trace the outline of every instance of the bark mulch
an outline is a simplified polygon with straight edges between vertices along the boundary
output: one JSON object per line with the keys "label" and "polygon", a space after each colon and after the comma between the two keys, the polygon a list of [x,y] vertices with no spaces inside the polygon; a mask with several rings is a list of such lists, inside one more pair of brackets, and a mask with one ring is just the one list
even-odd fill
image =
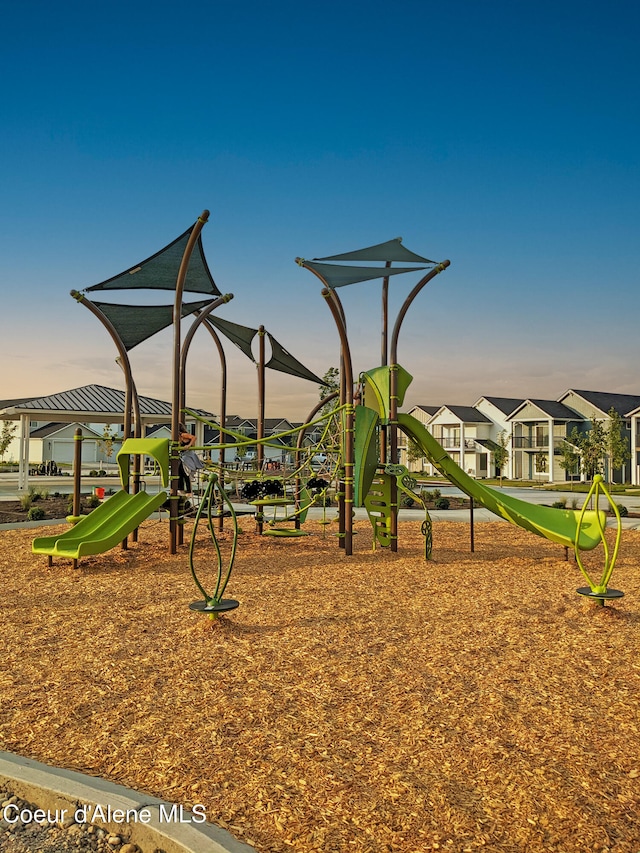
{"label": "bark mulch", "polygon": [[[242,606],[216,622],[187,608],[200,597],[189,575],[185,549],[172,558],[167,551],[167,523],[151,520],[142,525],[139,543],[72,565],[31,555],[32,531],[0,531],[0,663],[0,748],[111,780],[184,805],[204,804],[208,818],[265,853],[297,850],[366,853],[485,850],[639,853],[640,841],[640,531],[626,531],[612,585],[625,591],[625,597],[604,608],[575,594],[585,581],[560,547],[504,523],[476,524],[476,553],[469,554],[467,524],[439,522],[434,525],[434,560],[425,563],[419,522],[401,522],[399,554],[371,550],[370,527],[358,521],[354,557],[345,557],[331,531],[310,523],[311,537],[286,540],[258,538],[246,526],[227,593]],[[205,585],[212,587],[214,551],[202,538],[196,563]]]}

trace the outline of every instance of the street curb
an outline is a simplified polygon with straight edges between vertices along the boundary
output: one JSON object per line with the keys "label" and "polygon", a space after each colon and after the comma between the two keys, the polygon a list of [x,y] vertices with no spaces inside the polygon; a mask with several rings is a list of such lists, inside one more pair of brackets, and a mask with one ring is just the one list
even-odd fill
{"label": "street curb", "polygon": [[0,751],[0,783],[7,785],[13,794],[42,809],[52,811],[65,809],[71,818],[79,807],[88,806],[87,812],[91,817],[97,806],[107,819],[117,809],[122,810],[130,819],[125,822],[116,815],[114,820],[93,819],[89,822],[114,834],[126,833],[128,841],[137,845],[145,853],[155,853],[158,849],[165,853],[255,853],[255,848],[238,840],[225,830],[208,823],[202,823],[202,811],[195,814],[160,799],[143,795],[131,789],[74,771],[55,768],[12,753]]}

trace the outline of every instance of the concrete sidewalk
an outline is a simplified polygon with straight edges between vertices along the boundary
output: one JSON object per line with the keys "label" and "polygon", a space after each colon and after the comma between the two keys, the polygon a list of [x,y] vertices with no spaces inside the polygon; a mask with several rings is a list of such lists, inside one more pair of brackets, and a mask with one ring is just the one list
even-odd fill
{"label": "concrete sidewalk", "polygon": [[[68,828],[74,824],[91,824],[115,835],[126,836],[128,842],[135,844],[145,853],[161,850],[165,853],[255,853],[255,848],[234,838],[230,833],[208,822],[203,807],[198,806],[191,812],[167,802],[110,782],[73,771],[55,768],[8,752],[0,752],[0,780],[13,794],[31,805],[50,813],[55,822]],[[16,818],[15,810],[4,808],[4,817],[0,811],[0,823],[11,824]]]}

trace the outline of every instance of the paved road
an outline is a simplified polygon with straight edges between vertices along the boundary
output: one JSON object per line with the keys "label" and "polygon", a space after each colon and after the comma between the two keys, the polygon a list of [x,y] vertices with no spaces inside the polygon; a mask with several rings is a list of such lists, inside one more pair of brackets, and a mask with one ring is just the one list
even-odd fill
{"label": "paved road", "polygon": [[[544,490],[540,488],[508,487],[493,487],[505,494],[536,504],[551,504],[565,498],[567,506],[571,507],[572,501],[576,499],[579,508],[584,497],[584,493],[568,491],[557,492]],[[51,493],[57,491],[68,495],[73,489],[73,478],[69,476],[59,477],[30,477],[30,486],[46,489]],[[0,500],[14,500],[18,498],[17,478],[16,474],[0,474]],[[119,479],[114,476],[101,478],[93,477],[82,477],[82,492],[89,493],[97,486],[115,489],[119,489]],[[470,516],[468,510],[429,510],[433,520],[468,521]],[[640,513],[640,496],[621,496],[615,495],[616,502],[625,505],[631,513]],[[464,496],[464,493],[454,486],[429,484],[425,487],[432,490],[437,487],[443,496]],[[498,517],[481,507],[475,507],[474,515],[475,521],[502,521]],[[147,489],[151,494],[160,488],[160,477],[149,477],[146,481]],[[420,510],[403,510],[399,514],[400,519],[417,519],[420,515]],[[632,519],[624,518],[623,525],[628,528],[640,528],[640,519]],[[323,512],[321,508],[315,507],[309,511],[309,518],[322,518]],[[356,517],[366,518],[366,511],[362,508],[356,510]],[[335,507],[327,509],[327,517],[331,518],[335,513]]]}

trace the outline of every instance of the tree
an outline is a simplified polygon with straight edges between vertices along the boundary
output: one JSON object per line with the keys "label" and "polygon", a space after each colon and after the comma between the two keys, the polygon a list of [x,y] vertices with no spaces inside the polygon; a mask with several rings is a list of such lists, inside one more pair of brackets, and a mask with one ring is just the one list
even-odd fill
{"label": "tree", "polygon": [[609,482],[613,481],[613,471],[619,469],[623,469],[627,461],[632,457],[624,433],[624,426],[622,418],[618,412],[612,407],[608,413],[610,420],[608,429],[606,435],[606,452],[609,459]]}
{"label": "tree", "polygon": [[603,470],[605,457],[607,453],[607,431],[602,421],[592,417],[590,429],[585,432],[579,432],[575,426],[568,438],[569,442],[578,448],[580,455],[582,472],[589,481],[597,474],[601,474]]}
{"label": "tree", "polygon": [[0,459],[4,460],[4,456],[18,428],[18,424],[7,420],[2,421],[2,428],[0,432]]}
{"label": "tree", "polygon": [[[340,389],[340,373],[338,368],[330,367],[321,378],[325,384],[319,386],[319,397],[320,401],[324,400],[330,395]],[[319,416],[323,416],[329,414],[336,404],[334,399],[319,410]]]}
{"label": "tree", "polygon": [[580,454],[576,451],[576,446],[566,439],[564,439],[560,448],[560,458],[558,462],[559,466],[571,477],[571,486],[573,490],[573,476],[578,470],[580,459]]}
{"label": "tree", "polygon": [[424,471],[424,465],[425,455],[421,447],[412,439],[408,437],[407,450],[407,459],[409,463],[422,462],[422,471]]}
{"label": "tree", "polygon": [[545,451],[539,450],[535,455],[535,474],[539,473],[544,474],[547,470],[548,455]]}
{"label": "tree", "polygon": [[114,441],[115,437],[109,424],[104,427],[102,439],[98,441],[104,453],[106,461],[110,461],[114,451]]}
{"label": "tree", "polygon": [[502,486],[502,470],[508,461],[509,457],[508,440],[508,436],[505,430],[502,430],[498,436],[497,446],[493,450],[493,456],[494,464],[499,473],[500,486]]}

